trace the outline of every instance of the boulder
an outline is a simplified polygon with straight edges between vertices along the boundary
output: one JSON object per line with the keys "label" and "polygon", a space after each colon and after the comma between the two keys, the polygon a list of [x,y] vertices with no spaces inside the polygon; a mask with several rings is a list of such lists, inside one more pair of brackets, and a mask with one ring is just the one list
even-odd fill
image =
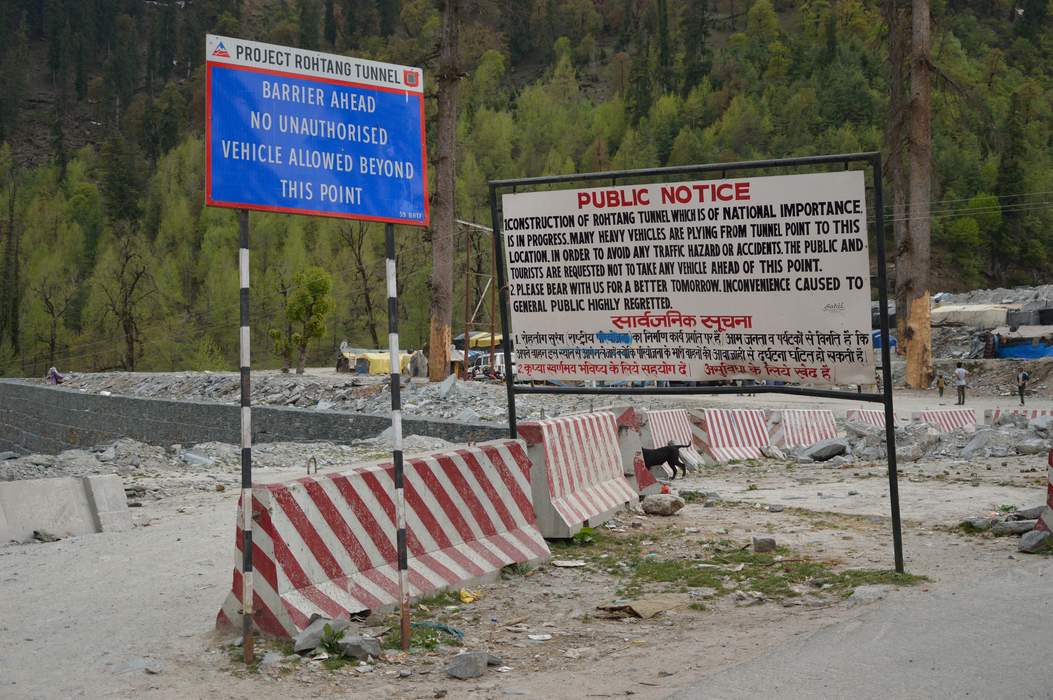
{"label": "boulder", "polygon": [[317,648],[320,644],[326,625],[329,625],[334,632],[339,632],[347,629],[350,625],[350,621],[345,619],[331,619],[319,617],[311,621],[308,626],[297,635],[294,641],[294,651],[297,652],[309,651]]}
{"label": "boulder", "polygon": [[0,461],[12,460],[18,458],[19,455],[14,452],[10,451],[2,451],[0,454]]}
{"label": "boulder", "polygon": [[1053,535],[1047,530],[1033,530],[1024,534],[1021,538],[1018,547],[1018,551],[1025,553],[1038,553],[1053,549]]}
{"label": "boulder", "polygon": [[685,506],[685,501],[678,496],[671,494],[651,494],[644,497],[641,503],[641,506],[644,512],[650,515],[670,516],[673,515]]}
{"label": "boulder", "polygon": [[356,636],[343,637],[338,643],[338,647],[343,655],[349,658],[353,658],[365,661],[369,659],[369,657],[380,658],[381,654],[381,648],[379,640],[371,637],[360,636]]}
{"label": "boulder", "polygon": [[471,651],[456,655],[447,667],[446,672],[449,677],[465,680],[480,677],[485,674],[488,666],[499,666],[503,664],[502,659],[485,652]]}
{"label": "boulder", "polygon": [[1051,431],[1053,428],[1053,415],[1040,415],[1030,420],[1028,426],[1031,430],[1043,436],[1049,436]]}
{"label": "boulder", "polygon": [[1016,452],[1021,455],[1033,455],[1045,453],[1048,448],[1045,440],[1040,438],[1033,438],[1018,442],[1015,446]]}
{"label": "boulder", "polygon": [[985,518],[980,517],[976,518],[971,518],[966,520],[961,523],[962,526],[976,531],[986,531],[990,529],[998,522],[997,518],[989,517]]}
{"label": "boulder", "polygon": [[776,542],[774,538],[770,537],[760,537],[754,536],[752,539],[752,546],[754,553],[767,553],[774,552],[776,548]]}
{"label": "boulder", "polygon": [[985,451],[992,445],[998,432],[992,429],[986,428],[978,431],[966,445],[962,450],[961,454],[964,458],[969,459],[984,455]]}
{"label": "boulder", "polygon": [[847,600],[849,606],[856,606],[876,602],[884,598],[893,588],[888,585],[863,585],[855,588]]}
{"label": "boulder", "polygon": [[825,461],[839,455],[842,455],[849,451],[849,445],[846,440],[839,438],[832,438],[813,444],[804,451],[803,456],[807,457],[815,461]]}
{"label": "boulder", "polygon": [[1019,521],[1008,521],[996,524],[991,530],[992,534],[996,536],[1004,536],[1021,535],[1034,529],[1038,520],[1023,520]]}
{"label": "boulder", "polygon": [[1044,505],[1039,505],[1034,507],[1015,511],[1008,516],[1007,520],[1015,521],[1022,520],[1037,520],[1041,515],[1046,506]]}

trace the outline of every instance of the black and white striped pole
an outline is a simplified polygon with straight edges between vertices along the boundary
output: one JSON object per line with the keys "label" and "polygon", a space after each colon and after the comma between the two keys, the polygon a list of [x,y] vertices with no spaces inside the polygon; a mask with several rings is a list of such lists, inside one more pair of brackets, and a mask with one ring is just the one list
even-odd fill
{"label": "black and white striped pole", "polygon": [[240,350],[241,420],[241,496],[243,520],[242,608],[244,661],[247,665],[254,662],[253,639],[253,586],[252,545],[253,525],[251,435],[250,333],[249,326],[249,212],[243,209],[239,213],[240,241],[239,252],[240,306],[240,333],[239,342]]}
{"label": "black and white striped pole", "polygon": [[405,516],[404,475],[400,385],[400,351],[399,347],[395,241],[393,224],[387,223],[385,227],[386,253],[386,277],[388,298],[389,342],[390,364],[391,368],[390,381],[392,432],[397,541],[398,577],[400,608],[400,643],[402,651],[409,650],[411,633],[408,582],[407,584],[408,562]]}

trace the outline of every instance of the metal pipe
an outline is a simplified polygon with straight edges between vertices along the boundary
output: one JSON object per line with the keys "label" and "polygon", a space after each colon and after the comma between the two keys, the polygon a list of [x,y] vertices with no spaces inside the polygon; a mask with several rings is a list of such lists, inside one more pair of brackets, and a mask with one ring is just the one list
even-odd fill
{"label": "metal pipe", "polygon": [[471,280],[470,277],[471,237],[466,227],[465,232],[465,264],[464,287],[464,328],[461,369],[461,377],[466,380],[468,376],[469,329],[470,297]]}
{"label": "metal pipe", "polygon": [[396,536],[398,567],[398,586],[400,606],[400,641],[402,651],[408,650],[411,638],[411,630],[409,604],[407,538],[406,533],[406,512],[404,488],[404,471],[402,435],[400,358],[398,324],[396,250],[393,224],[387,223],[385,227],[386,261],[386,277],[388,298],[389,354],[391,364],[390,381],[393,458],[396,522]]}
{"label": "metal pipe", "polygon": [[239,245],[240,323],[239,346],[240,363],[241,493],[243,542],[242,589],[243,656],[246,665],[251,665],[254,659],[253,592],[253,511],[251,447],[252,443],[251,424],[251,379],[250,374],[251,358],[249,314],[249,210],[242,209],[238,211],[239,229]]}
{"label": "metal pipe", "polygon": [[493,234],[497,280],[497,286],[496,290],[499,295],[501,318],[503,351],[505,362],[505,374],[508,409],[509,432],[512,439],[517,439],[517,427],[515,397],[516,390],[512,362],[512,341],[510,331],[508,292],[505,276],[504,253],[503,242],[501,238],[501,221],[498,209],[496,186],[491,182],[490,187],[491,212],[493,228]]}
{"label": "metal pipe", "polygon": [[880,322],[882,345],[881,351],[883,384],[882,393],[885,412],[886,437],[890,506],[892,522],[895,570],[900,573],[904,573],[904,563],[898,485],[898,469],[897,462],[891,363],[886,260],[882,181],[882,166],[880,153],[874,153],[871,161],[873,170],[876,219],[876,240],[878,264],[878,283]]}

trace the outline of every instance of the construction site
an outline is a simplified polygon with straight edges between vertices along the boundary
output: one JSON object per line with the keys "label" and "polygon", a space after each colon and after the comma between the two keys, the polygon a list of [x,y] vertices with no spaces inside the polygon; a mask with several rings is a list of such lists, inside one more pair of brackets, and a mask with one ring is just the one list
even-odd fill
{"label": "construction site", "polygon": [[696,2],[267,0],[93,3],[13,1],[0,12],[5,87],[0,112],[0,672],[0,698],[127,698],[656,699],[1053,697],[1044,650],[1053,564],[1053,283],[1048,70],[1053,7],[1047,3]]}

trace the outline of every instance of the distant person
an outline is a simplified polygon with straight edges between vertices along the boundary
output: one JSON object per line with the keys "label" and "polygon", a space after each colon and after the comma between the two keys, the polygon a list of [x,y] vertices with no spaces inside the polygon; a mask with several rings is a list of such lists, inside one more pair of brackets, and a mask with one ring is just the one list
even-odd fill
{"label": "distant person", "polygon": [[1025,406],[1025,399],[1026,385],[1030,378],[1029,373],[1025,370],[1021,370],[1017,376],[1017,385],[1021,406]]}
{"label": "distant person", "polygon": [[954,373],[958,399],[957,404],[961,406],[965,405],[965,388],[966,390],[968,371],[963,366],[961,362],[958,362]]}
{"label": "distant person", "polygon": [[939,398],[943,398],[946,385],[946,381],[944,376],[941,374],[937,377],[936,386]]}

